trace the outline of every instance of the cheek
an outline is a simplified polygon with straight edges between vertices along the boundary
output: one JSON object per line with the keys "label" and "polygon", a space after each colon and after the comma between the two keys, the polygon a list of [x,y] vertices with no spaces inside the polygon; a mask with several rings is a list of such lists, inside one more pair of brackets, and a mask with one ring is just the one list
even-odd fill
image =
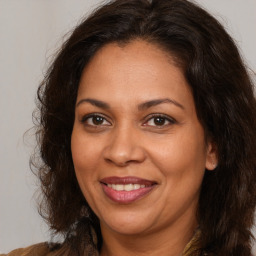
{"label": "cheek", "polygon": [[203,135],[201,136],[196,133],[184,131],[185,132],[178,135],[180,136],[170,136],[164,140],[154,144],[154,147],[149,147],[150,149],[149,153],[154,164],[158,166],[164,176],[173,175],[182,176],[186,174],[196,175],[204,173],[205,168],[206,154],[206,148]]}
{"label": "cheek", "polygon": [[99,151],[96,143],[90,143],[86,137],[81,135],[81,133],[80,133],[75,130],[74,130],[72,134],[71,141],[71,147],[73,162],[77,178],[80,185],[81,187],[83,182],[84,183],[90,183],[88,182],[95,179],[95,167],[97,164],[99,160],[99,155],[98,151]]}
{"label": "cheek", "polygon": [[87,166],[89,167],[93,163],[95,158],[97,158],[97,146],[98,144],[93,141],[90,141],[89,137],[83,134],[84,132],[79,129],[75,127],[74,127],[71,138],[71,149],[73,161],[74,165],[79,169],[82,167]]}
{"label": "cheek", "polygon": [[71,141],[71,147],[73,162],[77,179],[81,190],[86,200],[93,209],[95,204],[94,194],[93,191],[98,188],[98,182],[97,178],[98,178],[96,170],[99,159],[98,147],[95,146],[98,144],[88,142],[88,137],[84,137],[81,133],[77,132],[74,130],[72,134]]}

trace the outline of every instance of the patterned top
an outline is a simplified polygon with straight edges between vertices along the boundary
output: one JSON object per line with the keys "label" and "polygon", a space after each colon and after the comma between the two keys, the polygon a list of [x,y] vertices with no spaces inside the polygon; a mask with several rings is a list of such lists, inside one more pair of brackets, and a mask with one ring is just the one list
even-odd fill
{"label": "patterned top", "polygon": [[[0,254],[0,256],[68,256],[72,255],[72,254],[69,248],[65,245],[58,249],[53,251],[50,251],[49,247],[47,242],[43,243],[41,243],[30,246],[26,248],[22,248],[14,250],[7,254]],[[189,243],[186,246],[181,256],[190,256],[192,252],[194,252],[198,249],[200,248],[197,245],[198,238],[200,234],[199,230],[198,232],[197,230],[195,234]],[[84,252],[84,256],[99,256],[99,254],[97,253],[93,253]]]}

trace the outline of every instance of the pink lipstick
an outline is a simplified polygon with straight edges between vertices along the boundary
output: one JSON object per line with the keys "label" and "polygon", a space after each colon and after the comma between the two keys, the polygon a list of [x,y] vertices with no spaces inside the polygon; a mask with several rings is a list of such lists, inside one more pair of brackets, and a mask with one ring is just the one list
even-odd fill
{"label": "pink lipstick", "polygon": [[102,186],[104,192],[106,196],[110,198],[113,201],[118,203],[125,204],[131,203],[139,199],[140,199],[146,195],[154,188],[157,183],[154,181],[147,180],[136,177],[118,177],[115,176],[111,177],[103,178],[100,182]]}

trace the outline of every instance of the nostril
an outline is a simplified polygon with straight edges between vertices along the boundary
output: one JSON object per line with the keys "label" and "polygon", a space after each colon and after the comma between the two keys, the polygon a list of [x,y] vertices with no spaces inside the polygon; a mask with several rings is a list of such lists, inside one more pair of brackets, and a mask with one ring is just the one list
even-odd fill
{"label": "nostril", "polygon": [[127,136],[127,132],[124,134],[116,134],[116,135],[110,142],[107,147],[104,148],[103,155],[104,159],[109,163],[112,163],[118,166],[125,166],[131,163],[136,163],[143,162],[145,158],[145,153],[143,149],[144,148],[139,145],[138,144],[139,140],[134,138],[131,138],[131,136]]}
{"label": "nostril", "polygon": [[115,160],[107,158],[105,160],[109,163],[114,164],[121,167],[126,166],[131,162],[134,162],[131,160],[125,161]]}

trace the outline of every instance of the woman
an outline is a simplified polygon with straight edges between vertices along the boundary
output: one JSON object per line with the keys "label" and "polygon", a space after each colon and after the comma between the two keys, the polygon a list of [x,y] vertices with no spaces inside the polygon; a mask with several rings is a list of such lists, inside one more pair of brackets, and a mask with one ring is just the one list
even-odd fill
{"label": "woman", "polygon": [[64,242],[59,244],[40,244],[9,255],[117,255],[206,255],[245,256],[252,255],[251,249],[253,217],[256,203],[255,183],[256,107],[252,84],[234,42],[219,23],[201,8],[186,0],[115,0],[100,8],[78,26],[63,46],[48,72],[38,91],[40,117],[37,134],[42,161],[36,170],[41,181],[44,199],[41,205],[41,214],[48,222],[52,230],[64,236]]}

